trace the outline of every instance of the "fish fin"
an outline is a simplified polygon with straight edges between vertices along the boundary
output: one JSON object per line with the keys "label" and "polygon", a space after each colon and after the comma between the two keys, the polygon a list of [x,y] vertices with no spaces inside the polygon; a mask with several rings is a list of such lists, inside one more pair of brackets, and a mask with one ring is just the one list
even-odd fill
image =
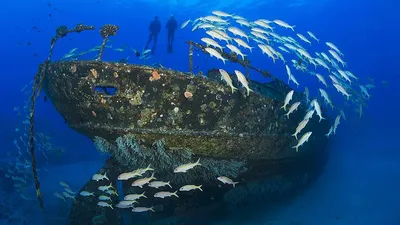
{"label": "fish fin", "polygon": [[109,180],[109,178],[107,176],[107,172],[104,172],[106,173],[102,176],[106,179]]}
{"label": "fish fin", "polygon": [[202,187],[201,189],[202,185],[199,185],[197,188],[201,191],[203,192]]}
{"label": "fish fin", "polygon": [[200,159],[199,157],[195,164],[198,165],[203,165],[201,164],[200,163]]}
{"label": "fish fin", "polygon": [[237,90],[239,89],[233,86],[230,88],[232,89],[232,93],[234,93],[235,90]]}

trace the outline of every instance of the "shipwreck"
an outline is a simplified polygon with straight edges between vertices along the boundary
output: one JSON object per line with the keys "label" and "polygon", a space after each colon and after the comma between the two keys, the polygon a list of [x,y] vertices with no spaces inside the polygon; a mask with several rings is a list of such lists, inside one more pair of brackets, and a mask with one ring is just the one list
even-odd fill
{"label": "shipwreck", "polygon": [[[48,60],[41,65],[35,79],[31,115],[31,134],[33,134],[35,98],[42,89],[71,128],[91,138],[97,150],[110,156],[98,173],[107,173],[119,195],[112,195],[112,202],[117,204],[126,194],[146,191],[147,198],[140,200],[140,205],[154,208],[145,219],[127,209],[99,208],[97,197],[76,196],[70,212],[70,224],[123,224],[131,221],[158,224],[174,221],[184,224],[196,217],[200,225],[230,210],[257,202],[266,202],[281,199],[292,195],[307,186],[319,174],[327,158],[327,140],[322,131],[330,127],[325,119],[319,123],[317,117],[310,120],[308,129],[313,131],[313,137],[297,152],[292,148],[297,142],[292,134],[308,109],[300,107],[288,120],[281,108],[284,98],[290,87],[267,72],[253,67],[249,61],[239,60],[237,56],[221,52],[226,59],[240,64],[248,71],[258,72],[273,80],[267,83],[249,82],[254,92],[247,95],[245,89],[234,92],[221,80],[218,69],[210,68],[203,74],[192,74],[193,50],[204,51],[204,46],[189,40],[189,73],[171,69],[115,62],[106,62],[101,60],[107,38],[116,34],[118,26],[106,25],[99,30],[104,41],[98,57],[94,60],[51,61],[51,55],[56,41],[71,32],[81,32],[95,28],[80,24],[73,29],[58,28],[56,37],[52,39],[51,51]],[[170,181],[174,191],[187,184],[202,185],[203,191],[179,192],[179,198],[167,199],[152,198],[157,189],[131,187],[132,181],[117,181],[118,174],[149,166],[153,167],[157,180]],[[200,159],[201,166],[187,173],[177,174],[172,170],[179,165]],[[96,196],[101,195],[98,182],[91,180],[80,190],[94,192]],[[215,178],[219,176],[227,176],[240,183],[235,187],[224,185]],[[32,163],[35,175],[34,146],[31,138]],[[42,206],[38,179],[36,179],[37,194]],[[303,93],[295,93],[294,99],[302,101]],[[238,81],[232,76],[235,86],[240,86]],[[108,185],[110,181],[103,181],[100,185]]]}

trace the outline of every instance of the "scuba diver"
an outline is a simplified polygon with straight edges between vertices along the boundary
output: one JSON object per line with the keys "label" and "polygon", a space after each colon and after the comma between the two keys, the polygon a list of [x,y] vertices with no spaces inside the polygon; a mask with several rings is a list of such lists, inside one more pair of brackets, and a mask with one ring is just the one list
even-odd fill
{"label": "scuba diver", "polygon": [[161,29],[161,25],[158,16],[155,16],[153,21],[150,24],[149,29],[150,35],[149,33],[149,38],[146,45],[145,49],[148,49],[148,46],[153,39],[154,38],[152,50],[152,52],[153,54],[155,50],[155,46],[156,44],[158,39],[158,35]]}
{"label": "scuba diver", "polygon": [[177,29],[177,22],[174,17],[175,16],[171,15],[166,25],[166,27],[168,30],[168,52],[172,53],[172,42],[173,44],[175,30]]}

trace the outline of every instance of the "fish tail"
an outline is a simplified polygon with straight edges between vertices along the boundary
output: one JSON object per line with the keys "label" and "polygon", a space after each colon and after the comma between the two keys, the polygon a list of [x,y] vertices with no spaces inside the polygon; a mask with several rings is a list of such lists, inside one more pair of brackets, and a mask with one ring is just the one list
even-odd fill
{"label": "fish tail", "polygon": [[114,210],[115,209],[111,206],[113,205],[109,205],[110,208]]}
{"label": "fish tail", "polygon": [[202,185],[199,185],[197,188],[201,191],[203,192],[202,187]]}
{"label": "fish tail", "polygon": [[109,178],[107,176],[107,172],[104,172],[106,173],[102,176],[106,179],[109,180]]}
{"label": "fish tail", "polygon": [[283,115],[285,115],[289,120],[289,114],[290,116],[289,112]]}
{"label": "fish tail", "polygon": [[296,139],[297,141],[297,133],[295,133],[291,135],[294,136]]}
{"label": "fish tail", "polygon": [[153,212],[155,212],[153,208],[155,207],[150,207],[149,210]]}
{"label": "fish tail", "polygon": [[286,105],[285,105],[280,108],[283,109],[286,111]]}
{"label": "fish tail", "polygon": [[295,25],[294,25],[289,28],[293,31],[295,30],[293,29],[297,26]]}
{"label": "fish tail", "polygon": [[157,179],[158,178],[154,177],[154,173],[153,171],[151,178],[153,179]]}
{"label": "fish tail", "polygon": [[195,164],[198,165],[203,165],[201,164],[200,163],[200,157],[196,162]]}
{"label": "fish tail", "polygon": [[236,187],[234,186],[240,182],[233,182],[232,184],[234,188]]}
{"label": "fish tail", "polygon": [[145,191],[140,195],[143,196],[145,198],[147,198],[147,196],[145,196]]}
{"label": "fish tail", "polygon": [[233,86],[232,87],[232,93],[236,90],[237,90],[239,89]]}
{"label": "fish tail", "polygon": [[177,195],[177,191],[173,192],[172,194],[178,198],[180,197]]}
{"label": "fish tail", "polygon": [[170,181],[168,181],[167,184],[171,189],[173,187],[170,185]]}

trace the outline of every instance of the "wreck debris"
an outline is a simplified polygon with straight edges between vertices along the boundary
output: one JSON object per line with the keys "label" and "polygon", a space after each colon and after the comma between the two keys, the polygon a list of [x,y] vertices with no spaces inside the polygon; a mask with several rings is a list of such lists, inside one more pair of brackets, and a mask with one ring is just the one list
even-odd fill
{"label": "wreck debris", "polygon": [[118,31],[119,27],[115,25],[107,24],[102,27],[101,26],[100,32],[101,36],[103,39],[102,46],[101,44],[100,52],[96,60],[98,61],[102,59],[101,58],[103,54],[105,46],[107,42],[109,36],[115,36],[117,31]]}
{"label": "wreck debris", "polygon": [[189,72],[192,73],[193,73],[193,46],[192,42],[189,42]]}
{"label": "wreck debris", "polygon": [[[230,54],[220,50],[221,49],[214,49],[219,53],[220,53],[222,57],[231,61],[232,62],[238,63],[244,67],[246,68],[246,74],[248,69],[251,69],[262,74],[265,78],[270,78],[276,81],[280,81],[279,79],[269,73],[268,71],[259,69],[251,65],[251,63],[246,57],[244,60],[237,57],[237,55]],[[208,54],[205,49],[207,47],[203,45],[192,41],[188,41],[185,43],[188,43],[191,47],[193,46],[201,50],[206,54]],[[189,64],[189,65],[193,65],[192,59],[190,59]],[[190,53],[189,52],[189,56],[190,58]],[[211,46],[208,48],[212,48]]]}
{"label": "wreck debris", "polygon": [[36,98],[40,95],[44,78],[50,62],[55,44],[57,40],[66,36],[70,33],[75,32],[79,33],[83,31],[90,30],[94,30],[94,26],[89,26],[81,24],[77,24],[74,29],[69,29],[65,26],[61,26],[56,29],[56,36],[52,38],[51,43],[49,54],[47,59],[44,63],[39,72],[35,75],[32,90],[31,98],[30,119],[30,129],[29,146],[29,150],[31,157],[32,169],[34,180],[37,198],[38,198],[41,210],[44,210],[44,206],[40,190],[40,184],[39,180],[37,176],[35,154],[34,131],[34,119]]}

